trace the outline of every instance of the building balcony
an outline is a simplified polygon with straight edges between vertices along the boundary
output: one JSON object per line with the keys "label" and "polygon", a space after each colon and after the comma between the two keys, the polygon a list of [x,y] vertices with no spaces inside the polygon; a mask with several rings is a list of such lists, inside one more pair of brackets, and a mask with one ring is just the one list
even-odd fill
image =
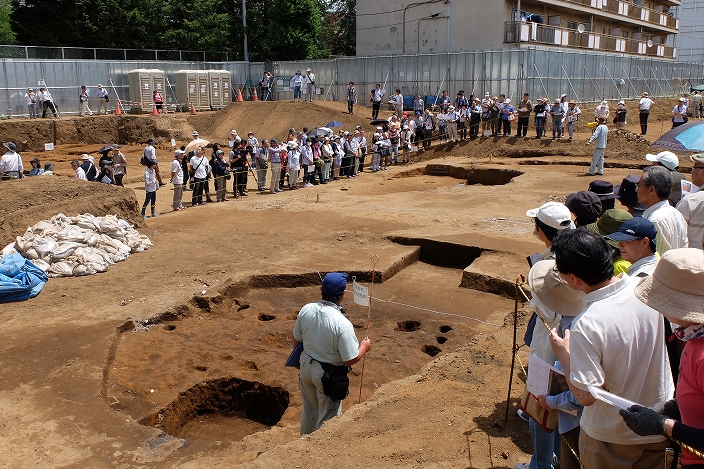
{"label": "building balcony", "polygon": [[581,33],[577,30],[529,22],[505,22],[504,43],[537,44],[569,48],[575,48],[606,52],[641,55],[671,59],[676,59],[676,47],[659,44],[654,44],[646,39],[639,40],[607,35],[586,31]]}
{"label": "building balcony", "polygon": [[[657,29],[666,29],[671,33],[679,30],[679,19],[667,13],[645,7],[626,0],[531,0],[541,4],[546,4],[554,7],[567,9],[573,11],[579,11],[586,14],[602,16],[614,20],[631,22],[643,26],[648,26]],[[681,4],[680,0],[670,2],[673,6]]]}

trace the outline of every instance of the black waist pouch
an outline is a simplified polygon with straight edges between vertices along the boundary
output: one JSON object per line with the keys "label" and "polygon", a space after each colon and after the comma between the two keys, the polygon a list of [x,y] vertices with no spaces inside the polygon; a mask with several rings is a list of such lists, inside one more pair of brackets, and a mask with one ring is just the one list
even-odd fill
{"label": "black waist pouch", "polygon": [[323,386],[324,394],[333,400],[337,401],[345,399],[349,393],[349,382],[348,373],[351,369],[348,365],[337,366],[320,362],[324,372],[321,381]]}

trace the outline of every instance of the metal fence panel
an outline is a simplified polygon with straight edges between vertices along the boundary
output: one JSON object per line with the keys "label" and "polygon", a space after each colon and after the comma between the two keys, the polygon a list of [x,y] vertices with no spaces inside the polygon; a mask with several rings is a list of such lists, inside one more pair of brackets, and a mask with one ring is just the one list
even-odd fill
{"label": "metal fence panel", "polygon": [[[665,97],[688,91],[690,86],[704,82],[704,64],[678,62],[647,56],[608,54],[579,50],[564,50],[545,47],[522,48],[455,53],[365,57],[343,57],[330,60],[308,61],[283,61],[273,64],[277,87],[277,99],[290,100],[294,96],[289,81],[297,70],[313,69],[320,95],[315,98],[345,101],[348,81],[355,81],[359,105],[369,105],[368,93],[376,83],[385,83],[388,100],[398,87],[404,96],[419,94],[435,97],[445,88],[454,100],[457,90],[480,97],[487,91],[493,96],[503,93],[515,100],[527,91],[533,100],[540,96],[554,99],[564,93],[581,103],[597,101],[638,98],[644,90],[656,97]],[[165,71],[167,102],[175,102],[173,72],[186,69],[209,70],[228,70],[231,74],[232,98],[236,101],[238,88],[242,89],[245,100],[251,96],[251,87],[257,84],[264,70],[264,64],[213,60],[221,57],[190,51],[132,51],[116,49],[43,48],[19,46],[0,46],[0,57],[19,56],[24,58],[4,58],[0,63],[0,114],[27,115],[24,94],[28,85],[38,89],[38,82],[44,80],[63,113],[78,113],[78,88],[84,83],[93,97],[97,83],[101,83],[124,100],[129,100],[127,73],[136,68],[159,69]],[[156,57],[176,59],[156,61]],[[45,59],[46,55],[58,58],[54,60]]]}

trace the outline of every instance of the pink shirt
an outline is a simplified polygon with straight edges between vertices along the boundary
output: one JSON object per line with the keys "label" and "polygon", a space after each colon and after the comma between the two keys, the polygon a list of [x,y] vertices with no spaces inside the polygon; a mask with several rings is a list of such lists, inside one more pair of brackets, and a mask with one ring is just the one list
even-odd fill
{"label": "pink shirt", "polygon": [[[704,429],[704,339],[694,339],[687,342],[682,353],[680,364],[680,370],[676,392],[676,396],[682,417],[682,423],[695,428]],[[681,461],[683,466],[703,463],[702,459],[683,448]]]}

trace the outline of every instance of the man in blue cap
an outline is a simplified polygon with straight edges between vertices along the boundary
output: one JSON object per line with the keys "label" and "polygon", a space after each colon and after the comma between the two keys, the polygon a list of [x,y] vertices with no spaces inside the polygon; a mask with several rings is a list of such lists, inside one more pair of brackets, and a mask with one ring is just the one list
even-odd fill
{"label": "man in blue cap", "polygon": [[628,268],[628,276],[634,276],[643,277],[651,275],[657,265],[658,259],[656,252],[656,247],[655,240],[657,233],[655,226],[650,220],[642,217],[635,217],[628,220],[621,225],[617,232],[604,236],[609,240],[616,241],[622,258],[632,264]]}
{"label": "man in blue cap", "polygon": [[342,413],[342,401],[344,397],[337,396],[329,397],[324,384],[324,375],[333,377],[342,375],[344,381],[350,366],[358,362],[371,347],[371,342],[367,337],[359,343],[355,334],[352,323],[342,314],[340,305],[344,297],[348,277],[348,273],[331,272],[324,277],[321,287],[322,301],[305,305],[298,314],[293,333],[296,344],[303,342],[303,350],[300,356],[300,369],[299,386],[302,396],[303,405],[300,431],[301,435],[309,434],[321,427],[324,422]]}

